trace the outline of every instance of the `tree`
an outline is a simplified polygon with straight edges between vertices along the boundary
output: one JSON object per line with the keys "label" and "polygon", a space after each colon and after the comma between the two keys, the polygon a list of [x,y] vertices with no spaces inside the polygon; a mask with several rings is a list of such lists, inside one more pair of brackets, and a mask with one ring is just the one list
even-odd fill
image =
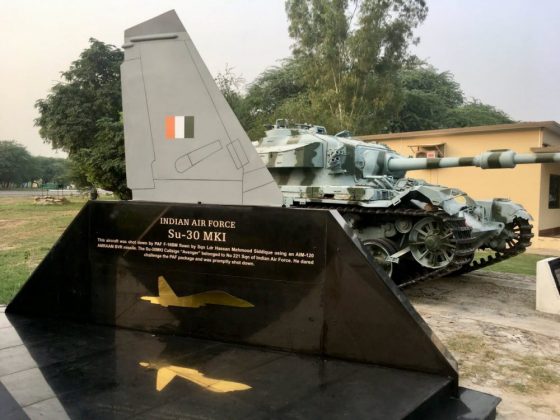
{"label": "tree", "polygon": [[490,105],[484,104],[474,99],[459,107],[452,109],[447,115],[445,123],[446,127],[462,127],[488,125],[512,123],[513,121],[506,113]]}
{"label": "tree", "polygon": [[[126,187],[126,179],[124,167],[124,137],[122,133],[121,115],[120,66],[123,59],[123,50],[90,38],[90,46],[82,52],[78,60],[73,62],[68,71],[62,73],[63,81],[56,84],[45,99],[38,100],[35,105],[39,112],[39,116],[34,123],[40,127],[39,134],[56,149],[61,149],[67,152],[73,168],[82,174],[90,184],[112,190],[121,198],[130,198],[130,192]],[[103,148],[108,148],[114,154],[100,165],[99,156],[107,156]],[[121,129],[121,134],[113,131]]]}
{"label": "tree", "polygon": [[215,79],[217,85],[226,100],[234,112],[238,115],[242,114],[242,108],[243,97],[240,91],[241,86],[243,85],[245,81],[241,76],[234,73],[234,69],[226,64],[226,67],[223,73],[218,73]]}
{"label": "tree", "polygon": [[388,125],[390,132],[399,132],[414,131],[444,128],[446,119],[450,110],[463,104],[463,93],[458,83],[453,79],[453,75],[448,72],[438,72],[434,67],[422,64],[409,66],[403,69],[399,74],[402,90],[402,105],[397,114]]}
{"label": "tree", "polygon": [[104,189],[109,189],[114,192],[117,196],[129,198],[130,191],[126,185],[126,181],[122,179],[126,169],[124,155],[124,133],[122,121],[114,121],[110,118],[102,118],[97,121],[97,132],[94,138],[94,147],[84,148],[80,149],[74,156],[75,167],[80,168],[80,174],[75,178],[78,183],[82,185],[95,185]]}
{"label": "tree", "polygon": [[280,66],[270,67],[260,74],[255,81],[250,84],[246,97],[247,106],[252,117],[262,114],[267,115],[273,115],[275,111],[281,107],[286,100],[292,99],[306,92],[308,88],[303,82],[303,72],[301,67],[295,59],[285,59]]}
{"label": "tree", "polygon": [[308,88],[305,100],[299,99],[300,104],[306,103],[306,111],[317,121],[321,121],[331,132],[346,127],[357,134],[375,132],[386,128],[387,122],[400,106],[400,98],[397,72],[409,59],[407,49],[410,43],[416,42],[412,31],[426,18],[427,8],[424,0],[286,0],[286,6],[289,22],[289,34],[294,39],[293,56],[303,67],[303,82]]}
{"label": "tree", "polygon": [[286,118],[296,121],[305,121],[308,117],[307,87],[303,84],[302,69],[294,59],[287,59],[279,66],[269,68],[263,72],[250,84],[246,94],[243,98],[242,113],[237,115],[251,139],[257,139],[263,136],[265,125],[273,123],[278,118]]}
{"label": "tree", "polygon": [[466,102],[460,87],[450,72],[439,72],[432,66],[421,63],[413,63],[400,71],[399,75],[403,92],[403,103],[397,114],[388,125],[388,131],[397,132],[415,131],[446,128],[508,123],[513,121],[504,113],[491,106],[483,104],[477,101]]}
{"label": "tree", "polygon": [[54,183],[60,185],[67,185],[71,182],[68,176],[69,167],[68,169],[68,159],[46,157],[42,156],[38,156],[33,158],[35,162],[37,173],[36,180],[41,180],[43,184],[48,183]]}
{"label": "tree", "polygon": [[28,152],[25,147],[13,141],[0,141],[0,188],[9,188],[13,186],[18,186],[26,182],[33,181],[37,174],[35,163],[32,156]]}

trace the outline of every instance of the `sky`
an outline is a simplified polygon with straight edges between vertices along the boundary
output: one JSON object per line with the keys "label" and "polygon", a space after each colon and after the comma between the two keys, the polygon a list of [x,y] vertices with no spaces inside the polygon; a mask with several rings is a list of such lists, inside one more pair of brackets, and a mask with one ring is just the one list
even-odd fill
{"label": "sky", "polygon": [[[227,65],[249,83],[264,70],[290,55],[290,41],[283,0],[48,0],[0,0],[0,140],[17,140],[35,155],[65,157],[64,153],[54,151],[41,139],[33,122],[37,115],[34,105],[37,99],[45,98],[60,76],[88,45],[88,38],[93,38],[118,46],[122,46],[124,29],[171,9],[175,9],[213,75],[224,71]],[[420,44],[412,48],[412,52],[442,71],[450,71],[468,98],[475,98],[503,110],[516,120],[531,121],[560,120],[560,26],[557,22],[560,11],[560,0],[427,0],[429,11],[427,19],[415,32],[421,39]]]}

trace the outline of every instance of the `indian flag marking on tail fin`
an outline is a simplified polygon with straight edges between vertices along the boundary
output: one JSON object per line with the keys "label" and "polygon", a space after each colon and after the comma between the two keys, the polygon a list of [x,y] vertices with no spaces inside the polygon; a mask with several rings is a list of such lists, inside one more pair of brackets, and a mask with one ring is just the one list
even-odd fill
{"label": "indian flag marking on tail fin", "polygon": [[175,116],[175,139],[181,139],[185,138],[185,131],[184,127],[185,121],[185,117],[183,116]]}
{"label": "indian flag marking on tail fin", "polygon": [[182,139],[194,138],[194,116],[165,116],[165,137],[167,140]]}
{"label": "indian flag marking on tail fin", "polygon": [[165,121],[165,138],[168,140],[175,139],[175,117],[173,116],[166,116]]}
{"label": "indian flag marking on tail fin", "polygon": [[185,119],[184,129],[185,133],[185,138],[194,138],[194,116],[186,116]]}

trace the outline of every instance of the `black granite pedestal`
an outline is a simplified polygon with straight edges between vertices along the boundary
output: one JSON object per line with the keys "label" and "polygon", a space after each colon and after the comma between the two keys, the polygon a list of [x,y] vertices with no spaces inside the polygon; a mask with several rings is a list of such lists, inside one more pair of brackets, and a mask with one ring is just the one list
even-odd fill
{"label": "black granite pedestal", "polygon": [[0,317],[0,419],[44,415],[59,418],[184,418],[494,418],[498,398],[458,387],[457,365],[403,295],[368,256],[336,212],[259,207],[186,205],[132,202],[91,202],[84,208]]}

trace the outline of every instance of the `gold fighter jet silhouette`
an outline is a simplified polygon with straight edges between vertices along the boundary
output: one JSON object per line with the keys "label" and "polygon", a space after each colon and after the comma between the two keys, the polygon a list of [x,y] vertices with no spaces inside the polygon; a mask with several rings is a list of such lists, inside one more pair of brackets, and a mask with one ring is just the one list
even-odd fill
{"label": "gold fighter jet silhouette", "polygon": [[236,307],[255,307],[249,302],[231,295],[224,291],[214,290],[195,294],[181,297],[177,296],[163,276],[158,276],[158,288],[159,296],[142,296],[141,299],[148,301],[153,304],[157,304],[164,307],[173,306],[177,307],[198,308],[208,304],[229,306]]}
{"label": "gold fighter jet silhouette", "polygon": [[194,383],[210,391],[218,393],[222,393],[247,390],[252,388],[251,386],[241,383],[223,380],[207,377],[198,370],[179,366],[145,362],[139,362],[140,366],[151,369],[157,369],[156,387],[157,391],[161,391],[177,376]]}

